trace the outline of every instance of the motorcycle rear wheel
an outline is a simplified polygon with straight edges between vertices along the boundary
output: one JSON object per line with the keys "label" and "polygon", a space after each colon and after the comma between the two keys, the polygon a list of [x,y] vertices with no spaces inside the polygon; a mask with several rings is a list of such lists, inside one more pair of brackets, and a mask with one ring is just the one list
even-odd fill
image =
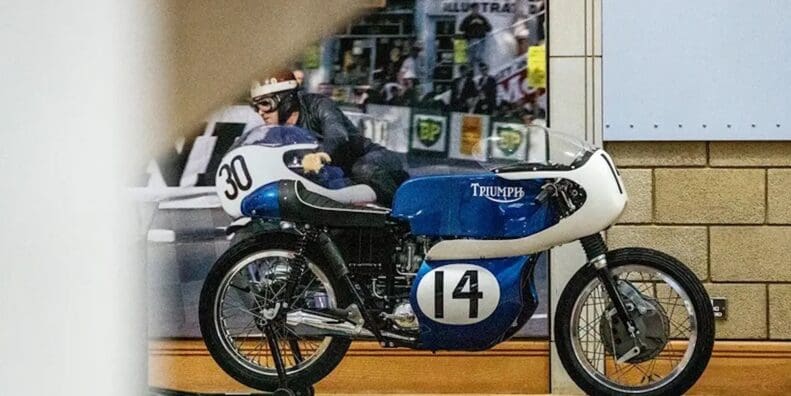
{"label": "motorcycle rear wheel", "polygon": [[[265,335],[258,322],[262,317],[263,305],[273,306],[279,299],[297,251],[296,237],[283,234],[263,234],[235,243],[217,261],[210,271],[202,288],[199,306],[199,322],[204,341],[212,357],[227,374],[246,386],[265,391],[274,391],[281,386]],[[352,341],[348,338],[336,336],[317,339],[301,338],[282,323],[271,322],[285,366],[289,389],[307,389],[330,373],[341,361]],[[305,307],[310,295],[321,293],[329,308],[347,307],[352,297],[333,275],[312,246],[308,245],[305,254],[307,268],[288,308],[295,309]],[[265,287],[254,288],[256,283]]]}
{"label": "motorcycle rear wheel", "polygon": [[559,300],[555,321],[555,340],[561,362],[575,383],[589,395],[629,394],[636,395],[659,395],[682,394],[694,384],[706,368],[711,355],[714,339],[714,318],[709,298],[702,284],[692,272],[675,258],[655,250],[640,248],[627,248],[611,251],[607,255],[608,268],[617,282],[626,282],[641,294],[643,304],[653,304],[655,315],[662,315],[661,320],[652,323],[663,329],[664,337],[650,340],[657,349],[622,362],[617,362],[613,345],[624,341],[612,331],[613,323],[605,317],[608,312],[614,312],[610,299],[601,283],[593,266],[586,266],[575,274],[565,288]]}

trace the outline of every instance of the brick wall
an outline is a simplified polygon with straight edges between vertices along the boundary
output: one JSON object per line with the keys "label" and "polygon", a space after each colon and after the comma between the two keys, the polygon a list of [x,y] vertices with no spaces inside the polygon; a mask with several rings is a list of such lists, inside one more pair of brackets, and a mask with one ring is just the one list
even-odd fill
{"label": "brick wall", "polygon": [[609,247],[640,246],[653,247],[670,253],[686,263],[705,284],[712,297],[725,297],[728,301],[728,319],[717,321],[717,338],[722,339],[791,339],[791,142],[609,142],[605,147],[620,168],[630,199],[627,209],[619,221],[607,234]]}

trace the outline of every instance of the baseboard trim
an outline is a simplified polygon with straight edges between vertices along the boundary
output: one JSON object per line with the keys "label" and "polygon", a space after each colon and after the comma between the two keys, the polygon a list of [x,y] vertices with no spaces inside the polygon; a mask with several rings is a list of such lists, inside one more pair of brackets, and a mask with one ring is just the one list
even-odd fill
{"label": "baseboard trim", "polygon": [[[477,352],[430,352],[380,348],[376,342],[355,342],[342,363],[334,372],[317,386],[317,391],[324,393],[503,393],[540,394],[549,392],[549,342],[539,340],[517,340],[504,343],[489,351]],[[791,342],[747,341],[718,341],[715,345],[712,360],[703,376],[690,393],[695,394],[773,395],[791,393]],[[201,340],[151,340],[149,344],[149,384],[158,387],[199,392],[244,392],[250,390],[224,374],[210,357]]]}

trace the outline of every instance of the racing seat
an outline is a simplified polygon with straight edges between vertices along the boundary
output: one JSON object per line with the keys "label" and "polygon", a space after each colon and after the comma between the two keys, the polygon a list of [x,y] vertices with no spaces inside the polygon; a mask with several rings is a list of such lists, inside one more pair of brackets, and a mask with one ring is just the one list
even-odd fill
{"label": "racing seat", "polygon": [[284,220],[297,222],[336,227],[364,227],[375,228],[384,227],[390,211],[389,209],[376,206],[362,206],[339,202],[318,193],[308,190],[302,182],[297,180],[280,180],[280,198],[279,202],[281,216]]}

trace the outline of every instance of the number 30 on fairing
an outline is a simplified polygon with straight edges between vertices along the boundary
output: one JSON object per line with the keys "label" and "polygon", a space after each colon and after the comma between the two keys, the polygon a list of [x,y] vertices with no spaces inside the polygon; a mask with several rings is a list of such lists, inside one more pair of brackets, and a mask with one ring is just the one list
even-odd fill
{"label": "number 30 on fairing", "polygon": [[419,307],[424,314],[433,320],[440,323],[458,325],[465,325],[477,323],[484,320],[492,314],[498,305],[500,296],[500,289],[496,277],[488,270],[479,266],[468,264],[451,264],[435,268],[422,277],[417,289],[417,300]]}
{"label": "number 30 on fairing", "polygon": [[231,159],[228,163],[223,163],[218,169],[218,177],[222,178],[226,184],[226,189],[223,194],[230,200],[233,200],[237,198],[240,192],[249,190],[253,183],[243,155],[237,155]]}

